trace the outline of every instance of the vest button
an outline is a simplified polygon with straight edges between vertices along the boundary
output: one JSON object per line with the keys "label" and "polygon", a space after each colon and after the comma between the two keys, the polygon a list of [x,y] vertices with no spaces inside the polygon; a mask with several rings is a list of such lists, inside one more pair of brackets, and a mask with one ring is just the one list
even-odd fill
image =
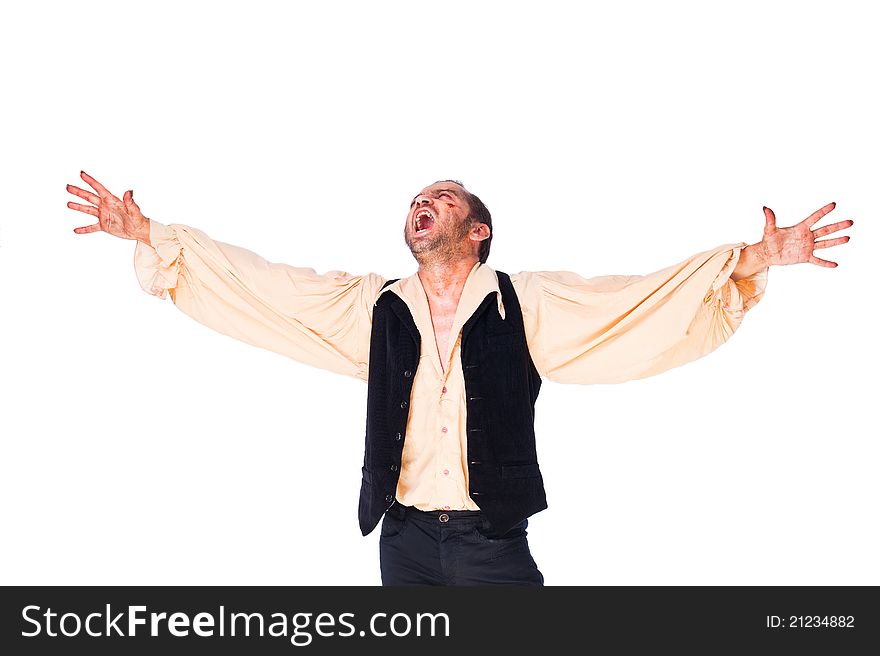
{"label": "vest button", "polygon": [[390,494],[389,494],[385,496],[385,500],[387,503],[391,503],[394,499],[394,497]]}
{"label": "vest button", "polygon": [[396,472],[398,470],[398,466],[396,464],[392,464],[390,468],[392,472]]}
{"label": "vest button", "polygon": [[403,400],[402,402],[401,400],[400,406],[403,410],[404,409],[408,406],[408,402],[405,400]]}
{"label": "vest button", "polygon": [[402,436],[401,432],[398,432],[395,437],[396,441],[400,441],[402,440]]}
{"label": "vest button", "polygon": [[408,378],[412,377],[413,373],[411,370],[405,370],[404,373],[404,377]]}

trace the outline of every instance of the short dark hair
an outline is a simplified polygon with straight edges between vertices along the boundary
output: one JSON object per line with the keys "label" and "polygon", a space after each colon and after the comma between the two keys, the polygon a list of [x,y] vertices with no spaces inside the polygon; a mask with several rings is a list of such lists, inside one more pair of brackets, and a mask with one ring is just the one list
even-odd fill
{"label": "short dark hair", "polygon": [[490,231],[489,237],[480,243],[479,256],[480,263],[486,263],[489,253],[494,232],[492,225],[491,215],[488,209],[479,197],[467,190],[462,182],[457,180],[442,180],[436,182],[450,182],[459,185],[463,190],[469,206],[469,219],[474,223],[484,223],[489,227]]}

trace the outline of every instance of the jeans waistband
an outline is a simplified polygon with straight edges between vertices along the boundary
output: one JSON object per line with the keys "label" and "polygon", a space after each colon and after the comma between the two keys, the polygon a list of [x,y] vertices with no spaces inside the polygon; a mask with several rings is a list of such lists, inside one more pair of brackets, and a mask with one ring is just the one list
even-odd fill
{"label": "jeans waistband", "polygon": [[406,506],[396,502],[388,511],[390,513],[394,512],[399,517],[405,516],[416,521],[423,521],[427,523],[435,524],[439,522],[451,524],[456,523],[475,523],[484,524],[484,516],[481,511],[459,510],[440,510],[424,511],[412,506]]}

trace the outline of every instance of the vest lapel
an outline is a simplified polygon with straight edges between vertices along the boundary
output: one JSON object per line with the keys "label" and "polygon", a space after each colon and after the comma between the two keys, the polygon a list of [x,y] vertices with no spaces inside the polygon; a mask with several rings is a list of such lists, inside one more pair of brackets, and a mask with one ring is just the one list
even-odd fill
{"label": "vest lapel", "polygon": [[391,308],[395,314],[408,331],[415,341],[418,348],[420,348],[421,336],[407,304],[399,297],[395,294],[392,294]]}
{"label": "vest lapel", "polygon": [[476,323],[489,309],[491,307],[497,296],[495,292],[490,292],[484,299],[473,314],[464,325],[462,329],[462,352],[468,336],[471,330]]}

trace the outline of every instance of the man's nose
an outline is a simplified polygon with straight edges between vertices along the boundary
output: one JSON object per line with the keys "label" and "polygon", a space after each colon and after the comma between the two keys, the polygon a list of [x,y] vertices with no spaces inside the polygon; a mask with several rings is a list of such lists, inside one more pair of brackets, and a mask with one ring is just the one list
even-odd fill
{"label": "man's nose", "polygon": [[426,205],[430,203],[431,201],[429,197],[423,196],[418,196],[416,200],[416,204],[417,206]]}

